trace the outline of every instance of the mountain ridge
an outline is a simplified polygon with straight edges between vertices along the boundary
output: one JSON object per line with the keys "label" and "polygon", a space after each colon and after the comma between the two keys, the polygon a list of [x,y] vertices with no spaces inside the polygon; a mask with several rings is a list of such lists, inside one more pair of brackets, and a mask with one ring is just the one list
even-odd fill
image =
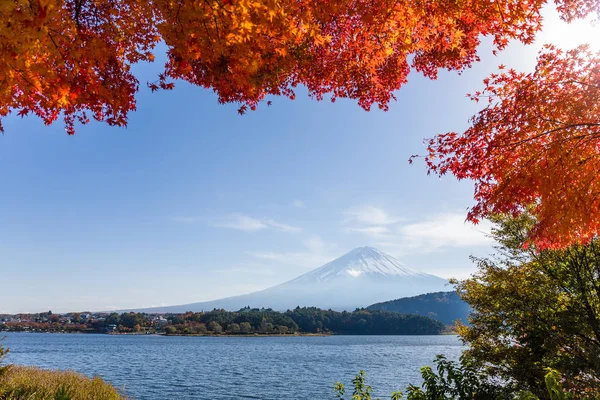
{"label": "mountain ridge", "polygon": [[341,311],[366,307],[372,304],[398,298],[443,290],[449,282],[445,279],[408,268],[395,258],[374,248],[366,246],[354,249],[340,257],[322,266],[293,279],[257,292],[209,301],[179,305],[138,309],[131,311],[161,313],[174,313],[192,311],[207,311],[216,308],[234,311],[247,306],[254,308],[271,308],[275,310],[287,310],[299,306],[316,307]]}
{"label": "mountain ridge", "polygon": [[320,281],[325,281],[332,276],[337,276],[346,274],[356,278],[362,275],[366,275],[375,274],[387,276],[403,276],[428,275],[411,269],[405,266],[395,258],[380,251],[372,247],[367,246],[356,248],[342,256],[314,270],[308,272],[290,281],[283,283],[300,282],[309,278],[315,278]]}
{"label": "mountain ridge", "polygon": [[449,325],[453,325],[457,320],[464,324],[468,324],[468,320],[471,310],[470,306],[463,300],[457,292],[450,291],[440,292],[429,293],[411,297],[406,297],[370,305],[367,309],[374,310],[396,312],[404,314],[412,314],[424,316],[432,318]]}

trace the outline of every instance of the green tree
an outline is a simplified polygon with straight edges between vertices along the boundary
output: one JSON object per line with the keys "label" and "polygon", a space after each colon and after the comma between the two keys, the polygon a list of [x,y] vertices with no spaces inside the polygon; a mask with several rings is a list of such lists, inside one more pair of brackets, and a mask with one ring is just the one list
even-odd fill
{"label": "green tree", "polygon": [[218,334],[222,333],[223,329],[221,325],[217,322],[215,321],[213,321],[208,324],[208,330],[213,332],[214,333]]}
{"label": "green tree", "polygon": [[274,325],[270,322],[268,322],[266,318],[263,317],[263,318],[259,327],[259,332],[262,333],[269,334],[267,333],[272,333],[274,329]]}
{"label": "green tree", "polygon": [[165,333],[168,335],[173,335],[177,334],[177,328],[173,326],[169,326],[165,327]]}
{"label": "green tree", "polygon": [[243,322],[239,324],[240,328],[240,332],[246,334],[251,332],[252,328],[252,326],[247,322]]}
{"label": "green tree", "polygon": [[128,313],[123,313],[120,317],[120,324],[130,329],[136,329],[136,325],[138,325],[143,326],[145,322],[145,319],[142,314],[132,312]]}
{"label": "green tree", "polygon": [[72,322],[78,324],[82,322],[81,314],[79,313],[73,313],[71,316],[71,318]]}
{"label": "green tree", "polygon": [[240,325],[236,323],[230,323],[228,327],[228,331],[232,333],[239,333],[240,331]]}
{"label": "green tree", "polygon": [[121,324],[120,317],[118,313],[113,312],[106,317],[105,322],[108,325],[119,325]]}
{"label": "green tree", "polygon": [[207,327],[203,324],[200,323],[192,326],[191,330],[194,334],[198,334],[203,335],[207,333]]}
{"label": "green tree", "polygon": [[278,333],[280,334],[284,334],[284,335],[288,333],[289,329],[287,326],[277,326]]}
{"label": "green tree", "polygon": [[600,241],[596,239],[584,246],[578,245],[562,250],[548,250],[540,251],[526,241],[535,221],[527,214],[517,218],[496,217],[497,226],[491,233],[498,243],[496,254],[492,258],[475,259],[479,271],[469,279],[458,283],[457,288],[463,299],[471,305],[473,311],[469,319],[470,325],[459,327],[459,333],[467,345],[466,356],[493,376],[512,382],[521,390],[529,390],[540,398],[549,399],[546,378],[546,366],[555,369],[564,377],[566,388],[577,393],[579,399],[600,399],[600,278]]}

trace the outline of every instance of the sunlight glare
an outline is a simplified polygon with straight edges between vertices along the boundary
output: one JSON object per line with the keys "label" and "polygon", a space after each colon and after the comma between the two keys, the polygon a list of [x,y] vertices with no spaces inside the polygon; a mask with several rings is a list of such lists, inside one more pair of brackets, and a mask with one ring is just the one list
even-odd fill
{"label": "sunlight glare", "polygon": [[550,10],[548,8],[544,14],[544,26],[536,41],[540,44],[552,43],[563,49],[570,49],[586,43],[595,51],[600,51],[600,22],[596,21],[594,16],[584,20],[576,20],[570,23],[566,23],[560,19],[556,10]]}

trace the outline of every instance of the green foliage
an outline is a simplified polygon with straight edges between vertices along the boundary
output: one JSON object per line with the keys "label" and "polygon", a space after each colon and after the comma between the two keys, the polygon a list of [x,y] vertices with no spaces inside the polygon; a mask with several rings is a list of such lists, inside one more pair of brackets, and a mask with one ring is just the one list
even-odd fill
{"label": "green foliage", "polygon": [[8,353],[10,351],[9,350],[3,347],[1,342],[5,339],[4,338],[0,338],[0,379],[7,371],[8,367],[2,365],[3,361]]}
{"label": "green foliage", "polygon": [[466,358],[461,358],[460,363],[449,361],[442,355],[438,355],[435,360],[436,367],[435,372],[432,367],[427,366],[421,368],[421,374],[424,382],[421,387],[411,385],[407,388],[408,400],[439,400],[443,399],[464,400],[502,400],[513,399],[510,395],[510,388],[501,386],[493,383],[489,379],[482,371],[478,369]]}
{"label": "green foliage", "polygon": [[[351,400],[372,400],[372,387],[366,384],[366,377],[365,372],[361,370],[355,377],[352,381],[353,387],[353,391],[352,395]],[[338,382],[334,386],[334,390],[336,397],[340,400],[344,400],[345,388],[343,384]],[[397,391],[392,393],[391,400],[399,400],[403,399],[402,392]]]}
{"label": "green foliage", "polygon": [[66,384],[62,384],[57,390],[54,395],[54,400],[72,400],[73,398],[71,392],[69,388]]}
{"label": "green foliage", "polygon": [[[115,313],[105,314],[98,313],[82,315],[77,313],[62,316],[48,312],[35,314],[21,314],[7,320],[0,328],[9,331],[65,332],[83,331],[88,332],[154,333],[162,331],[170,335],[203,335],[208,333],[215,334],[276,334],[283,335],[299,333],[310,334],[317,334],[400,335],[439,334],[445,331],[446,327],[443,323],[424,316],[403,314],[381,310],[358,309],[353,312],[340,312],[309,307],[279,312],[269,309],[253,309],[247,307],[235,312],[216,309],[208,312],[188,312],[181,314],[169,314],[162,316],[131,312],[120,314]],[[81,321],[80,325],[72,321]]]}
{"label": "green foliage", "polygon": [[456,292],[436,292],[419,295],[412,297],[402,298],[374,304],[368,307],[369,310],[380,310],[419,315],[430,317],[446,324],[453,325],[456,320],[467,323],[470,307]]}
{"label": "green foliage", "polygon": [[547,390],[551,400],[569,400],[574,399],[573,394],[565,392],[560,381],[560,375],[557,370],[549,369],[545,377],[545,381]]}
{"label": "green foliage", "polygon": [[242,322],[239,324],[240,330],[240,332],[244,334],[249,333],[251,332],[252,328],[252,326],[247,322]]}
{"label": "green foliage", "polygon": [[129,313],[122,313],[119,319],[120,321],[120,325],[130,329],[135,329],[136,325],[143,325],[146,319],[142,314],[138,313],[131,312]]}
{"label": "green foliage", "polygon": [[[1,363],[8,353],[8,349],[5,349],[1,344],[0,347],[0,363]],[[4,339],[0,339],[0,341],[2,340]]]}
{"label": "green foliage", "polygon": [[528,232],[535,222],[525,214],[517,218],[497,217],[493,235],[498,243],[496,255],[492,258],[477,259],[478,273],[457,285],[459,293],[473,308],[469,326],[459,327],[459,333],[468,347],[466,353],[470,359],[483,368],[491,375],[513,383],[521,390],[528,391],[543,399],[551,399],[547,387],[549,377],[545,367],[553,368],[562,376],[568,391],[577,393],[578,399],[600,399],[600,330],[600,240],[596,239],[586,246],[575,246],[562,250],[539,250],[527,245]]}
{"label": "green foliage", "polygon": [[446,329],[445,324],[424,316],[404,314],[388,311],[359,309],[353,312],[338,312],[330,310],[323,310],[313,307],[299,308],[285,312],[299,327],[301,331],[309,333],[332,332],[338,334],[350,334],[363,335],[367,334],[394,335],[440,334]]}
{"label": "green foliage", "polygon": [[[483,370],[477,368],[466,359],[462,357],[460,363],[449,361],[444,356],[438,355],[435,360],[436,369],[428,366],[420,368],[423,381],[421,387],[410,384],[406,390],[407,395],[406,400],[539,400],[541,399],[530,392],[519,391],[510,385],[497,383],[491,380]],[[562,377],[556,370],[548,369],[545,378],[547,390],[544,397],[553,400],[575,400],[574,394],[565,392],[560,382]],[[371,386],[367,385],[364,371],[361,370],[352,381],[354,389],[350,400],[371,400],[373,390]],[[335,396],[340,400],[345,400],[345,386],[339,382],[334,385]],[[404,400],[403,392],[395,391],[389,396],[393,400]]]}
{"label": "green foliage", "polygon": [[[359,309],[353,312],[339,312],[311,307],[299,308],[282,313],[268,309],[255,309],[245,308],[235,312],[231,312],[223,310],[215,310],[208,312],[179,314],[166,316],[171,324],[163,328],[169,334],[199,334],[198,330],[207,327],[209,331],[216,333],[241,334],[257,333],[262,334],[293,334],[297,332],[312,334],[328,333],[343,334],[409,334],[413,335],[424,334],[440,334],[447,328],[443,323],[424,316],[402,314],[388,311]],[[222,328],[212,329],[218,325]]]}
{"label": "green foliage", "polygon": [[213,332],[214,333],[218,333],[216,334],[222,333],[223,329],[221,325],[217,322],[215,321],[211,321],[208,326],[208,330]]}
{"label": "green foliage", "polygon": [[173,326],[167,326],[165,329],[165,334],[170,335],[176,335],[177,333],[177,329]]}

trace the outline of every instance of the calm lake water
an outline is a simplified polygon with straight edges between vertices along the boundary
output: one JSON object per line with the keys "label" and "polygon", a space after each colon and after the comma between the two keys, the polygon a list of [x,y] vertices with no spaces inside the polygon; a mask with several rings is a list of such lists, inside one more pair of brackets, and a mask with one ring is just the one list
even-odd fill
{"label": "calm lake water", "polygon": [[403,389],[410,383],[420,384],[419,366],[430,365],[436,354],[444,354],[453,359],[457,359],[463,347],[456,336],[338,336],[316,337],[183,337],[64,334],[8,333],[4,345],[10,348],[9,363],[79,371],[90,376],[98,375],[114,385],[124,389],[127,394],[140,400],[189,399],[334,399],[332,388],[336,380],[349,384],[353,376],[361,369],[366,370],[368,383],[372,385],[377,396],[387,399],[392,390]]}

